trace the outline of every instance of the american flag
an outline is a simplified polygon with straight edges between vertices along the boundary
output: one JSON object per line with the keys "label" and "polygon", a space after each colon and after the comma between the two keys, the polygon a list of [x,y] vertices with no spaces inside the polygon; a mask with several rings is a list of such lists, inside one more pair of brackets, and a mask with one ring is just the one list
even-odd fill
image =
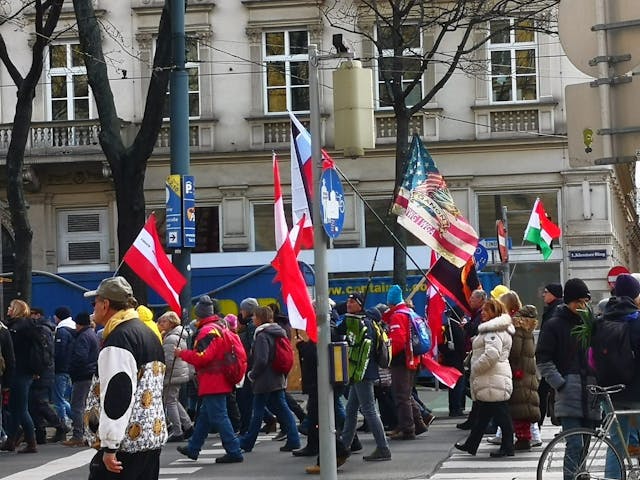
{"label": "american flag", "polygon": [[419,136],[415,134],[412,141],[406,172],[391,210],[398,216],[398,222],[419,239],[457,267],[462,267],[474,253],[478,242],[478,235],[457,207],[443,177],[437,168],[434,161],[424,146]]}

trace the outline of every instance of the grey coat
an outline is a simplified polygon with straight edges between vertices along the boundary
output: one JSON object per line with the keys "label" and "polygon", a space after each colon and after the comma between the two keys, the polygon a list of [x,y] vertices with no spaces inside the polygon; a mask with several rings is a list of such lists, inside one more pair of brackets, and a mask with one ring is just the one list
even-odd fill
{"label": "grey coat", "polygon": [[179,358],[175,359],[174,352],[176,347],[183,349],[187,349],[188,330],[180,325],[178,325],[166,333],[163,340],[163,347],[165,358],[166,372],[164,378],[164,385],[173,385],[186,383],[190,377],[190,367],[188,363]]}
{"label": "grey coat", "polygon": [[275,337],[285,337],[286,333],[284,329],[275,323],[267,323],[257,327],[254,335],[254,339],[251,351],[251,369],[248,374],[248,378],[252,383],[252,389],[255,394],[264,393],[285,389],[287,384],[285,375],[274,371],[271,367],[275,352]]}

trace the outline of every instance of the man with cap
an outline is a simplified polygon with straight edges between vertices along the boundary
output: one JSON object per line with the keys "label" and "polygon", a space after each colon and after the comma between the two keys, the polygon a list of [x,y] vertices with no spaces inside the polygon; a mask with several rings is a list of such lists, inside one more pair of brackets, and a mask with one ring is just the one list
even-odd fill
{"label": "man with cap", "polygon": [[391,440],[413,440],[418,435],[427,431],[427,427],[423,421],[419,407],[413,398],[412,393],[416,372],[419,366],[419,357],[414,357],[412,352],[407,350],[406,346],[410,344],[410,313],[409,308],[405,303],[400,286],[392,284],[387,295],[387,302],[389,309],[383,315],[383,320],[389,325],[389,335],[392,345],[392,358],[391,365],[392,387],[397,410],[398,424],[395,430],[388,434]]}
{"label": "man with cap", "polygon": [[563,302],[563,286],[559,283],[551,283],[546,285],[543,290],[542,297],[544,304],[544,308],[541,321],[541,325],[552,316],[557,306],[561,305]]}
{"label": "man with cap", "polygon": [[129,480],[158,480],[161,448],[168,438],[162,399],[165,366],[162,346],[155,335],[138,317],[134,307],[137,303],[134,297],[132,288],[123,276],[104,279],[95,290],[87,292],[83,296],[93,298],[95,323],[103,327],[102,346],[98,356],[99,398],[99,421],[97,411],[86,416],[85,432],[92,445],[99,445],[99,452],[91,459],[89,480],[117,478]]}
{"label": "man with cap", "polygon": [[[587,349],[571,331],[584,322],[578,311],[588,308],[588,303],[591,299],[590,291],[584,281],[578,278],[572,278],[565,283],[563,294],[564,304],[557,307],[553,315],[542,325],[537,344],[535,357],[538,369],[542,376],[555,392],[554,410],[564,430],[579,427],[592,428],[600,422],[601,417],[599,403],[595,397],[587,390],[586,386],[596,384],[596,377],[588,366]],[[567,465],[576,465],[583,446],[578,435],[566,443],[565,460]]]}
{"label": "man with cap", "polygon": [[99,343],[97,335],[90,324],[90,314],[86,312],[80,312],[75,316],[76,336],[72,349],[70,368],[70,375],[72,383],[71,404],[71,416],[73,428],[72,438],[62,442],[64,446],[77,447],[84,446],[84,423],[83,418],[87,396],[89,392],[93,376],[97,373],[97,366]]}
{"label": "man with cap", "polygon": [[[71,381],[69,373],[73,343],[75,335],[75,322],[73,321],[70,308],[66,306],[60,306],[55,310],[53,319],[55,323],[54,352],[55,381],[53,391],[53,403],[55,408],[62,423],[66,423],[67,418],[70,414],[69,394],[71,390]],[[58,431],[53,441],[60,441],[65,440],[65,434]]]}
{"label": "man with cap", "polygon": [[192,435],[189,440],[188,445],[177,447],[178,452],[193,460],[197,459],[201,449],[211,429],[215,427],[219,433],[226,454],[216,459],[216,463],[238,463],[243,461],[239,440],[235,434],[228,415],[227,404],[227,397],[235,387],[228,380],[221,368],[212,368],[213,364],[222,362],[229,349],[222,335],[222,329],[228,328],[219,314],[218,302],[207,295],[201,295],[195,307],[197,332],[192,350],[175,349],[175,356],[195,366],[198,382],[198,394],[201,404]]}

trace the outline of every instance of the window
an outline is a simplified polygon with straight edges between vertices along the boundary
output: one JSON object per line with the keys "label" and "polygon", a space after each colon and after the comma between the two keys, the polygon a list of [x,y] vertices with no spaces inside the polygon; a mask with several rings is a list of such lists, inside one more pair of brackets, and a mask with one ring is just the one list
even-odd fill
{"label": "window", "polygon": [[[365,247],[372,247],[393,246],[395,243],[391,235],[366,205],[364,206],[365,224]],[[366,199],[369,205],[389,228],[393,231],[393,224],[396,219],[396,215],[388,213],[391,206],[389,199]],[[408,246],[421,245],[425,245],[413,235],[407,231],[406,238]]]}
{"label": "window", "polygon": [[[200,68],[199,41],[196,37],[187,36],[185,39],[186,54],[185,59],[185,69],[188,76],[189,118],[196,118],[200,117]],[[169,87],[165,99],[164,118],[170,118],[171,108]]]}
{"label": "window", "polygon": [[[422,63],[423,47],[421,29],[416,25],[402,25],[400,29],[401,40],[399,46],[402,50],[401,71],[401,82],[404,90],[416,77],[420,77],[420,81],[411,91],[405,100],[407,107],[416,104],[423,97],[423,68]],[[383,79],[390,79],[394,73],[394,61],[395,57],[393,29],[389,27],[377,27],[377,41],[382,50],[382,58],[378,59],[377,71],[378,85],[378,108],[388,108],[393,106],[393,101]]]}
{"label": "window", "polygon": [[265,113],[284,113],[288,110],[294,112],[309,112],[309,80],[308,57],[308,33],[304,31],[263,32],[263,52],[266,70],[265,75]]}
{"label": "window", "polygon": [[[543,203],[546,211],[554,223],[559,224],[557,196],[557,192],[543,192],[541,193],[528,193],[484,194],[478,195],[479,227],[479,234],[481,238],[496,238],[496,231],[495,224],[496,220],[502,218],[502,207],[507,206],[508,234],[514,247],[522,246],[522,240],[524,236],[524,231],[528,223],[536,198],[539,197]],[[528,242],[525,246],[533,247]]]}
{"label": "window", "polygon": [[489,42],[491,82],[491,98],[493,102],[508,102],[531,101],[538,99],[536,34],[532,20],[515,23],[513,19],[490,21],[490,38]]}
{"label": "window", "polygon": [[[255,251],[275,251],[275,232],[274,209],[273,203],[269,204],[253,204],[254,248]],[[284,203],[285,216],[290,229],[292,225],[291,210],[291,203]]]}
{"label": "window", "polygon": [[87,209],[85,210],[67,210],[58,212],[58,261],[60,266],[83,265],[101,263],[108,263],[109,235],[107,224],[107,209]]}
{"label": "window", "polygon": [[[221,251],[220,246],[220,231],[219,206],[196,206],[196,245],[191,252],[196,253],[216,253]],[[153,209],[156,215],[156,224],[159,238],[166,251],[166,210],[164,209]],[[147,213],[147,215],[151,213],[150,209]]]}
{"label": "window", "polygon": [[67,44],[55,44],[50,46],[48,59],[49,65],[49,95],[51,103],[51,120],[69,120],[88,119],[92,117],[92,105],[89,87],[83,58],[79,44],[71,43]]}

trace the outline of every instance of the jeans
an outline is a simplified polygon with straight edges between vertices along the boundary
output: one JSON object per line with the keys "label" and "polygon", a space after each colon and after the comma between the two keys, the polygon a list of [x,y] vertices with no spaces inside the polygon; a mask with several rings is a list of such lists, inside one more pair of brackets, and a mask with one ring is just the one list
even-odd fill
{"label": "jeans", "polygon": [[15,372],[11,384],[8,409],[10,414],[7,431],[8,436],[14,439],[21,425],[23,429],[26,442],[35,441],[35,430],[33,421],[28,410],[29,391],[34,378],[31,374]]}
{"label": "jeans", "polygon": [[[570,480],[574,479],[576,466],[580,464],[583,445],[582,439],[578,435],[574,435],[566,442],[563,472],[563,476],[564,480]],[[560,419],[563,432],[564,431],[574,428],[582,427],[593,428],[594,422],[582,418],[574,417],[561,417]]]}
{"label": "jeans", "polygon": [[[629,443],[630,433],[630,424],[638,425],[640,420],[640,415],[620,415],[617,417],[622,431],[623,438],[621,439],[615,427],[611,432],[611,439],[616,449],[620,452],[620,456],[624,459],[624,445]],[[608,449],[606,458],[605,469],[605,477],[613,479],[617,479],[621,478],[621,474],[619,466],[615,458],[614,452]]]}
{"label": "jeans", "polygon": [[192,428],[192,422],[186,411],[178,399],[181,387],[181,384],[172,384],[168,385],[165,385],[163,391],[163,398],[166,415],[166,419],[169,432],[169,436],[179,436],[183,434],[184,430],[188,430]]}
{"label": "jeans", "polygon": [[73,428],[73,433],[72,435],[74,439],[83,439],[84,435],[84,420],[83,420],[87,397],[93,380],[89,379],[87,380],[78,380],[73,383],[71,398],[71,416]]}
{"label": "jeans", "polygon": [[53,391],[53,402],[59,417],[64,424],[65,418],[71,415],[71,408],[68,399],[68,393],[71,388],[71,382],[70,375],[66,373],[55,373],[55,383]]}
{"label": "jeans", "polygon": [[300,448],[300,439],[296,424],[295,417],[287,405],[283,389],[277,391],[262,393],[254,393],[253,398],[253,410],[251,419],[247,433],[242,437],[241,444],[241,448],[246,451],[252,450],[254,446],[261,427],[264,414],[267,404],[280,422],[283,430],[287,436],[287,440],[286,445],[295,449]]}
{"label": "jeans", "polygon": [[356,429],[358,411],[359,407],[376,442],[376,447],[381,450],[388,450],[388,445],[381,420],[375,406],[373,382],[369,380],[364,380],[354,384],[350,388],[346,409],[346,416],[342,433],[341,438],[342,443],[346,446],[350,446],[355,435]]}
{"label": "jeans", "polygon": [[233,457],[242,457],[239,441],[234,432],[228,416],[226,402],[227,394],[213,394],[201,396],[201,405],[192,436],[189,440],[188,446],[189,450],[197,455],[200,451],[204,442],[208,435],[212,427],[216,428],[220,435],[223,447],[228,454]]}

